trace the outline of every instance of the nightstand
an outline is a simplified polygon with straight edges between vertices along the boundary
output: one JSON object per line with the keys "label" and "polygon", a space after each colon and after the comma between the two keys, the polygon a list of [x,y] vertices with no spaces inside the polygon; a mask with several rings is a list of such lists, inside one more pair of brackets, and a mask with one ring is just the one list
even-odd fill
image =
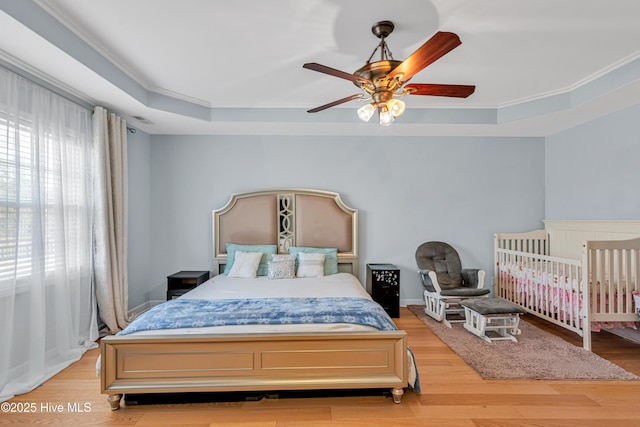
{"label": "nightstand", "polygon": [[167,277],[167,300],[169,300],[178,297],[183,294],[203,283],[209,279],[209,271],[181,271]]}
{"label": "nightstand", "polygon": [[367,264],[367,269],[366,284],[367,290],[371,295],[373,300],[383,307],[390,317],[395,318],[399,318],[400,272],[399,268],[392,264]]}

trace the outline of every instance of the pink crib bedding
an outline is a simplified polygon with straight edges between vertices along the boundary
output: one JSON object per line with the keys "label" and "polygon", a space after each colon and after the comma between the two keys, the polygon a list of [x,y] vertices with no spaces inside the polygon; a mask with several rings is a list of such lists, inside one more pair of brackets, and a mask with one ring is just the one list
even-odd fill
{"label": "pink crib bedding", "polygon": [[[510,283],[509,287],[503,290],[506,298],[533,311],[556,317],[566,323],[580,327],[584,311],[582,294],[580,290],[580,278],[575,273],[559,274],[550,268],[545,268],[545,264],[541,263],[535,268],[515,263],[516,264],[502,264],[498,267],[502,283]],[[591,321],[591,331],[598,332],[603,329],[622,328],[640,329],[640,320],[638,321]],[[606,298],[604,306],[608,306],[609,298],[614,298],[614,305],[617,304],[617,299],[622,296],[622,306],[626,305],[627,293],[608,295],[608,286],[602,287],[598,281],[591,289],[592,295],[596,297],[598,310],[602,296]],[[635,307],[639,311],[640,301],[636,300]]]}

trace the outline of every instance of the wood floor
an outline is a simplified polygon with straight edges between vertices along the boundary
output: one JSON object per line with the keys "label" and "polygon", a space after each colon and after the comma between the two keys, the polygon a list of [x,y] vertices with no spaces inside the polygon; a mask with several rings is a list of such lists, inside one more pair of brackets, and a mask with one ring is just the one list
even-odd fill
{"label": "wood floor", "polygon": [[[409,343],[417,359],[423,390],[421,394],[406,392],[402,404],[396,406],[390,398],[379,395],[308,397],[297,397],[248,401],[124,406],[116,412],[111,412],[104,396],[99,393],[99,382],[95,375],[96,350],[88,352],[81,360],[30,393],[18,396],[9,402],[14,409],[35,408],[35,413],[14,413],[0,412],[0,424],[44,424],[108,426],[349,426],[467,426],[490,427],[523,426],[617,426],[640,426],[640,381],[527,381],[483,380],[445,345],[407,309],[403,308],[396,325],[409,333]],[[640,345],[630,343],[610,334],[594,334],[594,348],[596,352],[628,370],[640,375]],[[554,330],[560,335],[579,344],[576,335]],[[552,325],[541,325],[552,330]]]}

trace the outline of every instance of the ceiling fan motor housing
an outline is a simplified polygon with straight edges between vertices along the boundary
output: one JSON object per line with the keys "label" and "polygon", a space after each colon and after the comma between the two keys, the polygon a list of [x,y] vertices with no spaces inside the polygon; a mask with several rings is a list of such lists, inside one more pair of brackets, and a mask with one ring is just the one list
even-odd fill
{"label": "ceiling fan motor housing", "polygon": [[[388,78],[389,72],[396,68],[403,61],[391,60],[383,60],[370,63],[367,64],[356,71],[352,74],[365,79],[373,83],[375,87],[367,91],[382,89],[394,91],[398,89],[401,85],[397,80]],[[365,90],[366,90],[367,84],[363,83],[354,82],[355,85]]]}

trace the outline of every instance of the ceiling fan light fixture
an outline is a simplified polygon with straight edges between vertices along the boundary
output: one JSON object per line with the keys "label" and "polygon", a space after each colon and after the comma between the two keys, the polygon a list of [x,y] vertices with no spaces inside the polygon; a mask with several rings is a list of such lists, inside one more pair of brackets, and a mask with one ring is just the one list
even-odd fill
{"label": "ceiling fan light fixture", "polygon": [[396,118],[403,114],[405,110],[405,104],[402,100],[392,99],[387,102],[387,105],[393,117]]}
{"label": "ceiling fan light fixture", "polygon": [[364,122],[368,122],[371,118],[376,110],[376,106],[375,103],[369,103],[371,104],[366,104],[361,107],[357,110],[358,117]]}
{"label": "ceiling fan light fixture", "polygon": [[[404,61],[394,60],[385,40],[395,29],[392,21],[380,21],[372,26],[372,33],[381,40],[365,64],[353,73],[346,72],[313,62],[305,63],[302,67],[308,69],[350,81],[364,93],[352,95],[312,109],[307,112],[315,113],[355,99],[362,99],[370,96],[373,102],[358,108],[357,115],[363,121],[368,123],[377,108],[380,126],[388,126],[405,111],[405,103],[395,98],[407,95],[438,96],[446,97],[466,98],[476,91],[474,85],[412,83],[402,88],[413,76],[460,45],[461,41],[456,33],[439,31],[425,42]],[[377,51],[380,55],[379,60],[373,60]]]}
{"label": "ceiling fan light fixture", "polygon": [[386,104],[384,104],[378,107],[379,119],[379,124],[382,126],[387,126],[391,125],[394,121],[395,119],[391,112],[389,108]]}

